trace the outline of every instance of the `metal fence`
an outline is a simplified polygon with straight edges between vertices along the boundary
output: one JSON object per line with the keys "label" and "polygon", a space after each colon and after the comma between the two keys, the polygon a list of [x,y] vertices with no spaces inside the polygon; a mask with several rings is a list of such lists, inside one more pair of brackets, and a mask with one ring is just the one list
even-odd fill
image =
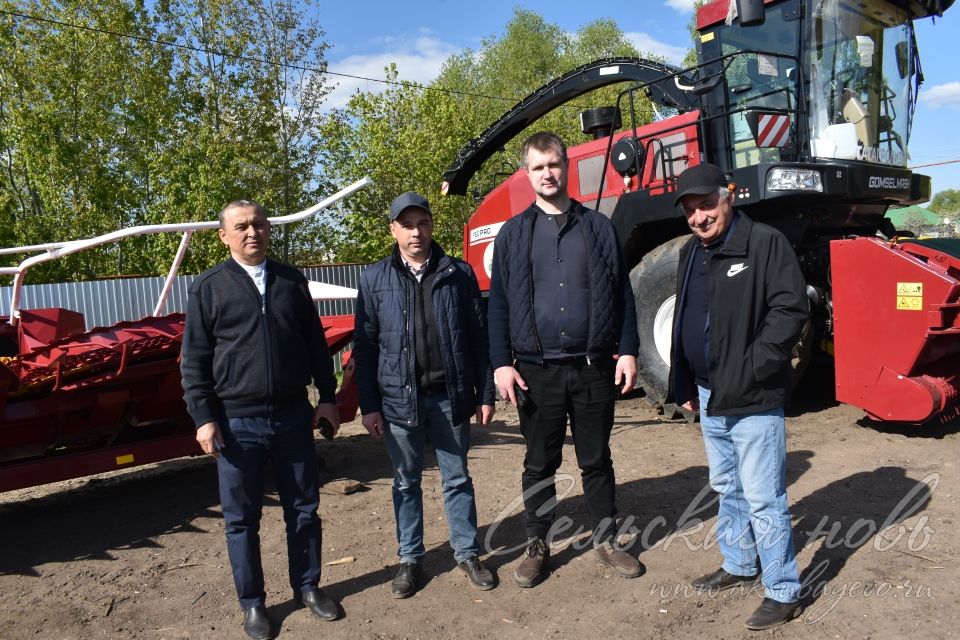
{"label": "metal fence", "polygon": [[[27,285],[23,286],[21,309],[60,307],[83,313],[87,330],[99,326],[109,326],[124,320],[136,320],[152,314],[165,280],[163,277],[133,277],[82,282]],[[307,279],[357,289],[360,275],[366,264],[341,264],[300,268]],[[177,277],[169,293],[161,315],[186,311],[188,288],[196,275],[185,275]],[[345,315],[354,313],[355,303],[353,299],[321,301],[316,304],[321,315]],[[0,315],[10,315],[11,286],[0,287]],[[340,361],[335,358],[338,371]]]}

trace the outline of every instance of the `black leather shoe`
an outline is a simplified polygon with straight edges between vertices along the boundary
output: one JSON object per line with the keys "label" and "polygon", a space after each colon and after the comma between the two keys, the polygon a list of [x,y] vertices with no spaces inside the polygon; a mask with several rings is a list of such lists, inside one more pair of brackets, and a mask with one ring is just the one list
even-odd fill
{"label": "black leather shoe", "polygon": [[745,625],[748,629],[755,630],[764,630],[777,626],[795,618],[801,614],[801,608],[799,602],[788,603],[784,603],[768,598],[764,598],[760,606],[747,621]]}
{"label": "black leather shoe", "polygon": [[254,640],[268,640],[273,637],[272,633],[271,622],[267,614],[265,606],[259,605],[244,610],[244,630],[247,635]]}
{"label": "black leather shoe", "polygon": [[295,595],[295,600],[312,611],[312,613],[318,617],[329,621],[336,620],[339,616],[339,610],[337,604],[330,598],[323,593],[321,589],[317,588],[304,590],[300,593]]}
{"label": "black leather shoe", "polygon": [[421,574],[421,568],[419,564],[414,562],[404,562],[399,565],[398,571],[392,582],[391,589],[392,597],[400,599],[407,598],[415,594],[417,590],[417,582]]}
{"label": "black leather shoe", "polygon": [[694,588],[705,591],[722,591],[736,586],[743,583],[752,582],[756,580],[759,575],[745,576],[730,574],[722,568],[714,572],[701,577],[695,580],[691,583]]}
{"label": "black leather shoe", "polygon": [[458,563],[458,567],[467,575],[472,586],[477,589],[482,590],[492,590],[496,585],[496,581],[491,571],[482,564],[477,556],[471,556],[463,562]]}

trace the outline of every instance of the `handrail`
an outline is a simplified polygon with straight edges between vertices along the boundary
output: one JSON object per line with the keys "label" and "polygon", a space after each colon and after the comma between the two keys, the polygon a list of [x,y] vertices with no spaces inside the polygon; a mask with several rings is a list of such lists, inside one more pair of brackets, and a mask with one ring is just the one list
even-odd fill
{"label": "handrail", "polygon": [[[115,231],[91,238],[55,243],[0,249],[0,254],[28,253],[42,250],[44,253],[27,258],[15,267],[0,267],[0,275],[14,275],[11,294],[9,325],[16,326],[20,317],[20,306],[23,282],[25,274],[33,266],[101,245],[113,243],[128,237],[173,232],[182,232],[184,236],[168,275],[154,311],[159,312],[171,287],[173,279],[185,254],[187,244],[194,231],[219,228],[219,221],[214,221],[141,225]],[[271,224],[281,226],[302,220],[311,216],[372,183],[371,179],[364,177],[316,204],[302,211],[284,216],[269,218]]]}

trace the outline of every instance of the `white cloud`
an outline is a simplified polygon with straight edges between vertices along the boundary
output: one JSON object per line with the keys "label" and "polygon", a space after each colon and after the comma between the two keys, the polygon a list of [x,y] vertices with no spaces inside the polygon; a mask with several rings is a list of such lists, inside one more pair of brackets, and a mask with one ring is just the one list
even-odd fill
{"label": "white cloud", "polygon": [[930,108],[935,109],[942,107],[951,108],[960,108],[960,82],[955,81],[935,86],[921,91],[920,97],[920,101]]}
{"label": "white cloud", "polygon": [[[342,59],[329,61],[328,69],[333,72],[366,78],[385,79],[384,69],[392,63],[396,65],[400,80],[426,84],[434,79],[449,56],[460,51],[453,45],[428,35],[387,37],[367,44],[372,49],[380,49],[376,52],[352,55]],[[340,76],[329,76],[338,86],[327,96],[324,108],[329,109],[345,106],[350,97],[359,89],[364,91],[379,92],[387,88],[385,83]]]}
{"label": "white cloud", "polygon": [[689,12],[693,10],[695,0],[666,0],[666,4],[676,10],[683,12]]}
{"label": "white cloud", "polygon": [[646,32],[630,32],[625,34],[626,38],[630,41],[642,56],[651,53],[662,55],[670,64],[679,65],[686,54],[688,49],[686,47],[669,44],[658,40]]}

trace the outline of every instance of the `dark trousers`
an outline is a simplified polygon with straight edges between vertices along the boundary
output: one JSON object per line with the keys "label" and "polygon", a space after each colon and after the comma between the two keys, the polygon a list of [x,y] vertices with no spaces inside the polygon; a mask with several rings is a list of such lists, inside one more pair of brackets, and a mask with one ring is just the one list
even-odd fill
{"label": "dark trousers", "polygon": [[272,463],[277,490],[285,521],[290,585],[297,592],[319,585],[321,569],[321,523],[317,514],[319,502],[318,467],[311,423],[312,409],[305,399],[291,406],[276,409],[271,417],[231,418],[220,421],[224,444],[218,463],[219,486],[229,557],[240,604],[244,609],[265,604],[265,595],[260,550],[259,530],[263,501],[265,473],[268,461]]}
{"label": "dark trousers", "polygon": [[521,430],[526,442],[526,449],[522,479],[527,535],[545,538],[553,522],[556,503],[554,476],[562,461],[562,447],[565,439],[568,416],[595,541],[601,543],[615,535],[615,479],[609,444],[613,422],[615,394],[614,377],[615,362],[610,358],[598,363],[556,364],[548,361],[543,365],[519,363],[517,369],[528,385],[530,402],[519,413]]}

